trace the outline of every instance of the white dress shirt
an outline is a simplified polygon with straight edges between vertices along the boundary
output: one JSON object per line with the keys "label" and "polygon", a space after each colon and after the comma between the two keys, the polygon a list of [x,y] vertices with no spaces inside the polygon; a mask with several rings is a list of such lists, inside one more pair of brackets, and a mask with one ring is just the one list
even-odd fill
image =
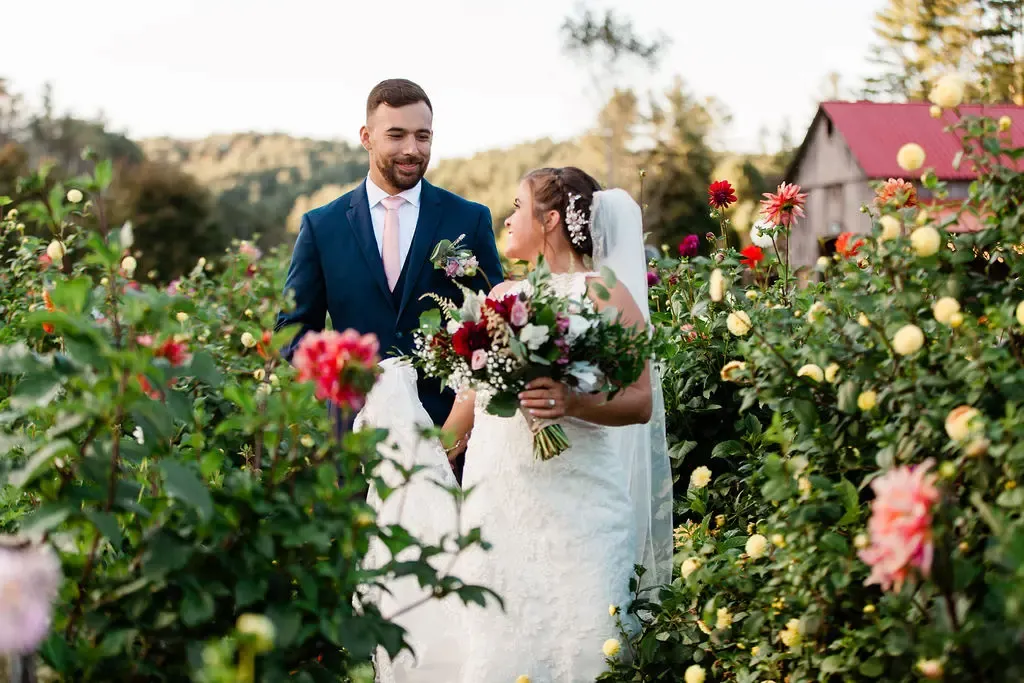
{"label": "white dress shirt", "polygon": [[[400,263],[403,267],[409,252],[418,220],[422,180],[413,187],[398,194],[406,200],[398,210]],[[374,183],[368,176],[366,182],[367,197],[370,210],[374,233],[378,248],[378,253],[382,254],[383,246],[383,235],[386,210],[381,200],[390,195]]]}

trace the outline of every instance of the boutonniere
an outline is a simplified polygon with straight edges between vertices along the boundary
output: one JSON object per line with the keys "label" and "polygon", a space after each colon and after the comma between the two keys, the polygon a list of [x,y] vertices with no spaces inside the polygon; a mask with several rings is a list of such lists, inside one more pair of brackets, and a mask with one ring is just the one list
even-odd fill
{"label": "boutonniere", "polygon": [[480,269],[478,260],[471,250],[462,245],[462,240],[466,237],[463,233],[455,241],[447,240],[441,240],[435,247],[429,259],[435,269],[444,271],[449,278],[474,277],[478,274],[482,275],[490,290],[491,285],[486,276]]}

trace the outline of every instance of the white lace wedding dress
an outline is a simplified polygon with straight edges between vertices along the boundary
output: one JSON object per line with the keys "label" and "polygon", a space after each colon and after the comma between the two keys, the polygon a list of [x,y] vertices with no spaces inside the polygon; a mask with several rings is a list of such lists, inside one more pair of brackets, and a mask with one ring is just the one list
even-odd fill
{"label": "white lace wedding dress", "polygon": [[[504,599],[505,610],[469,606],[465,611],[461,683],[512,682],[524,674],[534,683],[591,683],[607,667],[602,647],[607,638],[624,639],[608,606],[627,607],[630,599],[629,584],[633,571],[635,539],[629,490],[630,465],[618,445],[619,430],[571,419],[561,421],[572,447],[547,462],[534,458],[531,433],[522,414],[509,419],[488,415],[483,408],[485,399],[478,396],[474,427],[466,455],[462,486],[470,490],[464,515],[467,525],[480,525],[485,540],[493,545],[490,551],[474,551],[458,573],[463,580],[488,586]],[[582,298],[585,288],[585,274],[556,275],[551,282],[561,295]]]}

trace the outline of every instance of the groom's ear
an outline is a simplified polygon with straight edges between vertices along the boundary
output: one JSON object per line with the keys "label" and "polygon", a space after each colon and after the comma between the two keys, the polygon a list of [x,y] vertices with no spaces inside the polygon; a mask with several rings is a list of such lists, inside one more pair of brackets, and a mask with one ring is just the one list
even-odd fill
{"label": "groom's ear", "polygon": [[364,124],[360,129],[360,141],[362,146],[366,151],[370,151],[370,133],[368,127]]}

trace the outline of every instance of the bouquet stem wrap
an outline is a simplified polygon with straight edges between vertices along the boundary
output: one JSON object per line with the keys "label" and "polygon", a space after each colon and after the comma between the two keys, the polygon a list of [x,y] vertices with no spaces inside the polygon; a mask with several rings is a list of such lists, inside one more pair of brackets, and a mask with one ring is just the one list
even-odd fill
{"label": "bouquet stem wrap", "polygon": [[527,410],[520,408],[520,412],[525,419],[533,435],[535,457],[540,460],[548,460],[557,456],[569,448],[570,443],[562,425],[555,420],[540,418],[533,415]]}

